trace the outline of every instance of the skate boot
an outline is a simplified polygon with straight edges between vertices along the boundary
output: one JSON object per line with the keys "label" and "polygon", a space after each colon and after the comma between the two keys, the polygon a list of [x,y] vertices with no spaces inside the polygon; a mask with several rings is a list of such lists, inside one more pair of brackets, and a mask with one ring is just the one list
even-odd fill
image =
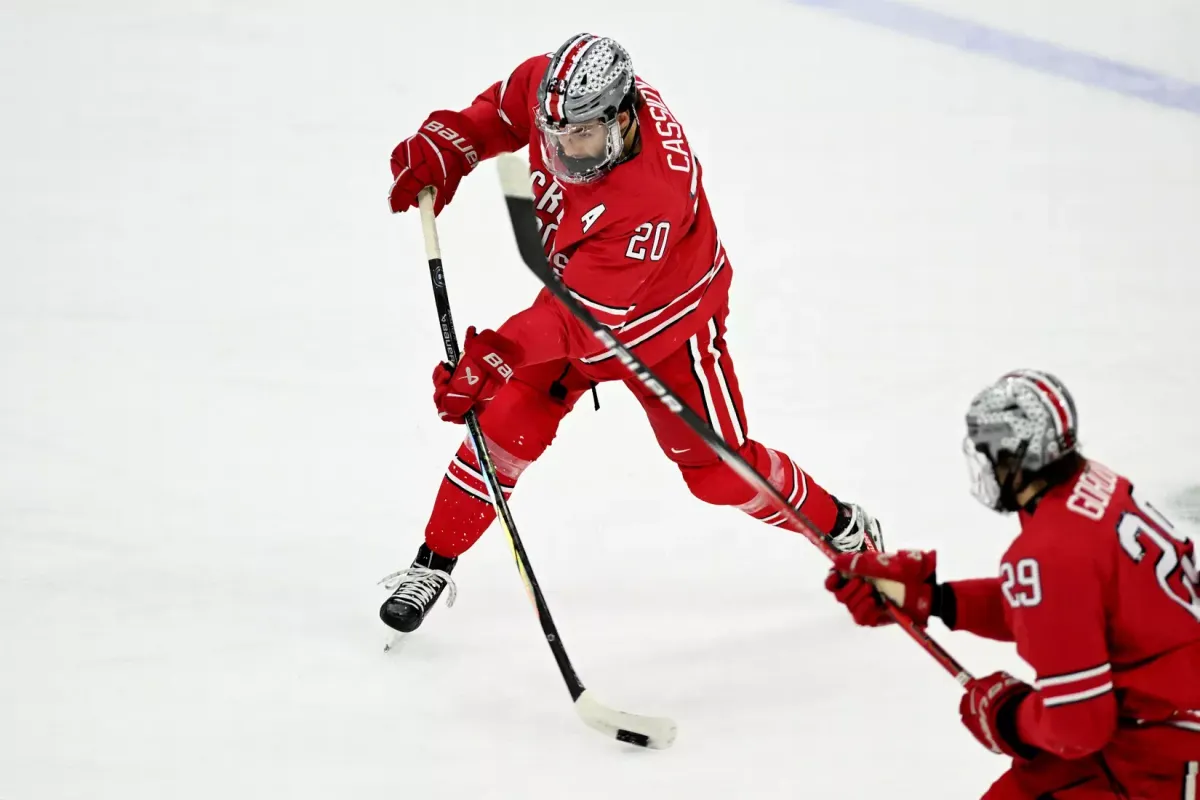
{"label": "skate boot", "polygon": [[880,523],[858,505],[843,503],[836,500],[839,510],[839,515],[833,530],[829,534],[830,541],[834,548],[841,552],[883,551],[883,543]]}
{"label": "skate boot", "polygon": [[435,554],[427,545],[422,544],[410,568],[393,573],[381,581],[392,593],[380,608],[380,618],[389,627],[401,633],[409,633],[417,629],[445,589],[449,589],[447,607],[452,606],[456,595],[456,587],[450,575],[458,559]]}

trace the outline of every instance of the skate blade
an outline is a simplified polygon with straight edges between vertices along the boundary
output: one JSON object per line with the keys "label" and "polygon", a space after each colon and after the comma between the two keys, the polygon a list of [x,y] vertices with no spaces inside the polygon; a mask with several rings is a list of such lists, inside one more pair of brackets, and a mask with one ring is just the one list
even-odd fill
{"label": "skate blade", "polygon": [[383,652],[388,653],[394,653],[402,649],[410,634],[396,631],[391,633],[384,645]]}

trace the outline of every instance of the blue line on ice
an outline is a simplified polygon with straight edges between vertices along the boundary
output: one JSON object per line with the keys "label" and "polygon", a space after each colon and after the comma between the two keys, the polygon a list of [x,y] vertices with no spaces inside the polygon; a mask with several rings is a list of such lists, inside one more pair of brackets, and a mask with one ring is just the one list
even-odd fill
{"label": "blue line on ice", "polygon": [[1200,115],[1200,85],[1147,69],[1086,53],[892,0],[790,0],[797,5],[827,10],[844,17],[922,39],[993,57],[1017,65],[1093,87],[1140,99],[1161,106]]}

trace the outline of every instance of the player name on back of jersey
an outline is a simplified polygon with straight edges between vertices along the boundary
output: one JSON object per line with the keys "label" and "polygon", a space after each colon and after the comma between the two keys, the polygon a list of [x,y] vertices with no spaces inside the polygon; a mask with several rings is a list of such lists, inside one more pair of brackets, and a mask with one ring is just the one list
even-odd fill
{"label": "player name on back of jersey", "polygon": [[692,157],[683,138],[683,129],[670,112],[658,91],[639,80],[638,85],[640,93],[647,107],[649,115],[655,122],[655,129],[662,138],[662,146],[666,153],[667,164],[670,169],[682,172],[690,172],[692,168]]}
{"label": "player name on back of jersey", "polygon": [[1080,475],[1067,502],[1068,509],[1091,520],[1098,521],[1102,519],[1107,511],[1119,481],[1118,476],[1111,470],[1095,462],[1089,462],[1088,467]]}

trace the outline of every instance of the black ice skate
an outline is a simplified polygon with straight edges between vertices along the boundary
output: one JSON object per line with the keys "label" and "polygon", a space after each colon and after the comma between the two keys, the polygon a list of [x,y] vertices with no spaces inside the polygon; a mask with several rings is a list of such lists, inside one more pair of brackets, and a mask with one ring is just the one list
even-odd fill
{"label": "black ice skate", "polygon": [[401,633],[410,633],[419,627],[444,590],[449,589],[447,607],[452,606],[456,595],[456,587],[450,575],[458,559],[435,554],[427,545],[422,544],[410,568],[393,573],[380,581],[393,592],[380,608],[380,618],[389,627]]}
{"label": "black ice skate", "polygon": [[859,552],[869,550],[882,551],[883,543],[880,523],[858,505],[843,503],[835,498],[839,511],[839,516],[829,537],[834,548],[841,552]]}

